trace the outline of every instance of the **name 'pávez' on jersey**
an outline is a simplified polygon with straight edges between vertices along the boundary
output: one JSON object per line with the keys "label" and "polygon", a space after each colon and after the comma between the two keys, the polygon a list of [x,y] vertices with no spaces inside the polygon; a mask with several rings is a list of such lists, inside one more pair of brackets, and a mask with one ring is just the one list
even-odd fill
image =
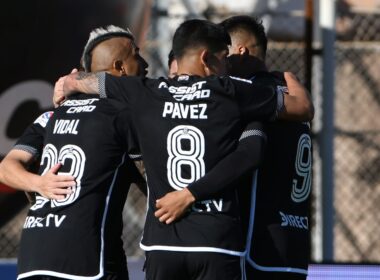
{"label": "name 'p\u00e1vez' on jersey", "polygon": [[184,75],[171,79],[151,79],[132,77],[115,78],[109,75],[100,76],[100,93],[102,97],[113,98],[126,103],[125,121],[134,132],[135,137],[128,146],[138,148],[142,153],[146,169],[149,188],[148,210],[141,247],[145,250],[194,251],[218,252],[234,255],[243,255],[242,235],[235,190],[231,188],[208,200],[197,202],[184,217],[175,223],[168,225],[162,223],[154,216],[155,201],[169,192],[182,189],[203,176],[224,157],[235,149],[246,120],[265,120],[274,119],[277,113],[283,106],[283,96],[271,88],[256,87],[249,81],[226,77],[222,78],[214,76],[204,78]]}

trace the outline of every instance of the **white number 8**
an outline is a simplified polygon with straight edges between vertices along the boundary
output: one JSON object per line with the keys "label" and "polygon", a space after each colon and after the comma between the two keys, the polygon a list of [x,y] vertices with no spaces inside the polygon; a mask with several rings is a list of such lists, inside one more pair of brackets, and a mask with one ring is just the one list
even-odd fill
{"label": "white number 8", "polygon": [[[204,142],[205,142],[203,133],[197,128],[193,126],[180,125],[172,129],[169,133],[167,139],[167,150],[169,155],[167,163],[167,176],[170,186],[177,190],[180,190],[205,175],[205,164],[203,159],[204,155]],[[185,179],[182,175],[182,166],[190,166],[190,177]],[[185,150],[183,146],[183,141],[189,141],[189,149]]]}

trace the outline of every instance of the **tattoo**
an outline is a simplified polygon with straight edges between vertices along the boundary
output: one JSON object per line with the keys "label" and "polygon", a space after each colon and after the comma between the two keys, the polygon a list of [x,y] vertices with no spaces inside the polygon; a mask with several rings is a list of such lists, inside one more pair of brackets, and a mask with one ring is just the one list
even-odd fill
{"label": "tattoo", "polygon": [[87,93],[95,93],[99,94],[99,83],[98,74],[94,73],[78,72],[76,79],[77,83],[76,82],[76,87],[75,89],[80,92]]}
{"label": "tattoo", "polygon": [[76,78],[78,80],[82,80],[92,76],[95,76],[95,74],[91,73],[84,72],[80,71],[79,73],[78,71],[78,74]]}

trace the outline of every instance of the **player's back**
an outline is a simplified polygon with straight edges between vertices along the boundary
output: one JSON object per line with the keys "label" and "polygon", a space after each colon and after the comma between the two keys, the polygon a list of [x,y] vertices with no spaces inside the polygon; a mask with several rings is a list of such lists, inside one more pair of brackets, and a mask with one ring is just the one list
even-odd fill
{"label": "player's back", "polygon": [[[309,254],[309,203],[311,187],[311,150],[310,127],[308,123],[278,121],[265,123],[265,131],[267,135],[267,143],[264,161],[258,171],[256,183],[248,192],[248,188],[240,189],[243,213],[248,229],[248,244],[249,250],[248,259],[257,265],[265,267],[276,267],[280,269],[290,268],[303,270],[307,269]],[[253,82],[259,84],[270,84],[277,85],[280,90],[287,90],[285,81],[274,74],[263,72],[254,77]]]}
{"label": "player's back", "polygon": [[19,278],[34,275],[46,275],[71,277],[78,276],[85,276],[89,279],[97,279],[103,274],[105,269],[114,269],[126,265],[121,239],[122,223],[121,215],[131,178],[127,172],[131,172],[135,169],[125,152],[125,142],[121,137],[115,124],[122,106],[115,101],[101,100],[96,96],[78,95],[66,101],[55,110],[46,127],[45,144],[41,162],[40,174],[44,174],[57,163],[63,163],[59,174],[69,174],[75,177],[77,184],[72,193],[62,200],[47,200],[41,196],[37,196],[36,202],[31,208],[26,219],[24,226],[19,257]]}
{"label": "player's back", "polygon": [[[144,236],[142,243],[145,249],[153,249],[157,245],[168,246],[168,250],[178,245],[180,251],[200,250],[194,247],[202,247],[206,251],[221,251],[227,253],[232,250],[237,255],[241,250],[239,224],[234,191],[227,191],[208,200],[195,203],[183,219],[172,225],[163,225],[153,215],[155,200],[163,196],[168,192],[181,189],[200,178],[220,160],[235,148],[242,129],[242,125],[239,120],[240,112],[233,98],[233,91],[227,92],[229,80],[221,80],[215,77],[206,79],[202,79],[186,76],[182,76],[168,81],[162,80],[149,86],[158,98],[146,98],[152,103],[149,107],[157,127],[158,131],[145,130],[141,129],[138,135],[145,161],[150,189],[154,191],[150,197],[150,204],[148,216],[150,220],[144,230]],[[156,145],[154,148],[143,140],[156,136]],[[136,119],[141,125],[144,119]],[[157,108],[156,112],[152,112],[152,108]],[[136,118],[142,115],[137,113]]]}
{"label": "player's back", "polygon": [[[225,156],[235,149],[243,127],[240,119],[241,113],[234,96],[236,88],[231,79],[227,78],[210,77],[204,78],[183,75],[172,79],[142,79],[129,77],[121,86],[126,94],[125,99],[130,105],[130,117],[141,149],[146,170],[149,189],[149,205],[143,239],[141,243],[144,250],[206,251],[240,255],[243,251],[239,216],[235,191],[231,189],[207,200],[196,203],[184,217],[175,223],[168,225],[161,223],[154,215],[156,201],[170,191],[179,190],[200,178]],[[107,75],[106,86],[107,95],[117,96],[112,91],[120,81]]]}

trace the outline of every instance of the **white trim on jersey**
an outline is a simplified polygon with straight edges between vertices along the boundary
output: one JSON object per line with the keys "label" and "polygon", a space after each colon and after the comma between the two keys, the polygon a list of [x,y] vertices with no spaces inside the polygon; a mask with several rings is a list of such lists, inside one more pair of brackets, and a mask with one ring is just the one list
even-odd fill
{"label": "white trim on jersey", "polygon": [[13,146],[12,150],[21,150],[26,152],[30,154],[35,157],[37,157],[39,154],[38,150],[35,148],[31,146],[27,145],[19,144],[15,144],[17,145]]}
{"label": "white trim on jersey", "polygon": [[243,257],[240,257],[240,262],[241,278],[243,280],[247,280],[245,265],[246,261],[245,260],[245,256],[241,256]]}
{"label": "white trim on jersey", "polygon": [[256,263],[250,255],[250,249],[252,245],[252,239],[253,235],[254,223],[256,203],[256,197],[257,185],[258,171],[256,170],[253,177],[252,182],[252,188],[251,201],[249,226],[247,235],[246,248],[246,259],[247,263],[256,269],[261,271],[272,272],[289,272],[303,274],[307,275],[308,271],[304,269],[289,267],[279,267],[263,266]]}
{"label": "white trim on jersey", "polygon": [[17,280],[32,276],[51,276],[61,278],[76,280],[93,280],[98,279],[104,276],[104,228],[109,206],[109,202],[115,183],[118,173],[119,169],[125,161],[126,153],[124,153],[122,157],[121,162],[116,169],[107,195],[106,200],[104,211],[102,219],[101,230],[101,245],[99,265],[99,273],[94,276],[82,276],[74,275],[46,270],[37,270],[20,274],[18,275]]}
{"label": "white trim on jersey", "polygon": [[105,83],[106,83],[106,72],[97,72],[96,75],[98,79],[98,89],[100,98],[107,98]]}
{"label": "white trim on jersey", "polygon": [[18,275],[17,280],[32,276],[51,276],[61,278],[77,280],[84,280],[99,279],[100,276],[99,275],[87,277],[83,276],[73,275],[46,270],[35,270],[37,271],[33,271],[25,273]]}
{"label": "white trim on jersey", "polygon": [[252,81],[251,80],[238,77],[234,76],[229,76],[229,78],[240,81],[245,82],[251,84],[252,84]]}
{"label": "white trim on jersey", "polygon": [[[222,253],[235,256],[244,257],[244,256],[246,252],[244,250],[243,252],[224,249],[212,247],[187,247],[177,246],[157,245],[147,246],[141,243],[144,235],[143,231],[142,236],[140,243],[140,248],[146,251],[162,250],[165,251],[187,252],[211,252]],[[148,193],[147,191],[147,204],[145,220],[147,220],[148,211],[149,209],[149,194],[150,196],[149,189],[149,185],[148,176],[146,179]]]}
{"label": "white trim on jersey", "polygon": [[263,266],[259,265],[252,260],[248,256],[246,261],[250,264],[250,265],[256,269],[261,271],[272,272],[277,272],[292,273],[296,273],[301,274],[308,275],[308,271],[304,269],[288,267],[271,267]]}
{"label": "white trim on jersey", "polygon": [[267,140],[267,136],[266,136],[265,132],[262,131],[257,129],[252,129],[250,130],[245,130],[240,137],[239,140],[240,141],[244,140],[244,139],[249,137],[258,136],[264,138],[264,140]]}
{"label": "white trim on jersey", "polygon": [[140,249],[141,247],[144,251],[148,251],[161,250],[166,251],[187,252],[209,252],[222,253],[235,256],[240,256],[238,257],[244,256],[245,252],[236,251],[218,248],[212,247],[187,247],[177,246],[157,245],[147,246],[140,243]]}

